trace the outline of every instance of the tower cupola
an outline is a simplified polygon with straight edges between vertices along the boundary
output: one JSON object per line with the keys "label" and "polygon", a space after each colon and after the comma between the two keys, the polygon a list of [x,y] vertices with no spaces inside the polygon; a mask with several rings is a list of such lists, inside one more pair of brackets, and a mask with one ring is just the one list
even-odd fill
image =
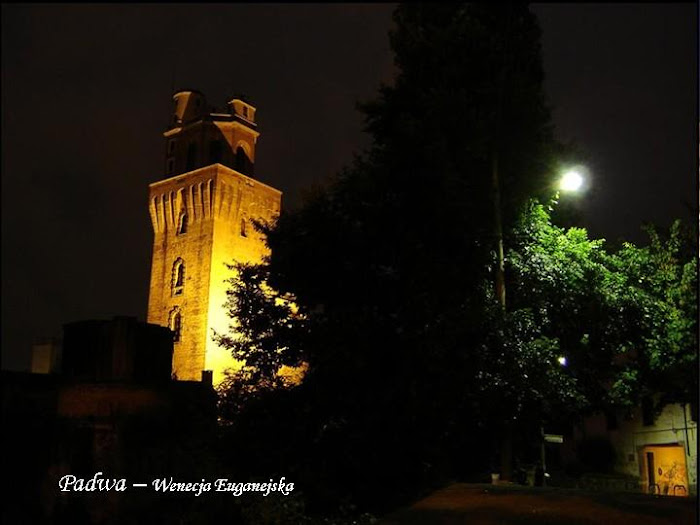
{"label": "tower cupola", "polygon": [[256,108],[241,96],[233,98],[227,103],[225,111],[221,112],[209,106],[203,94],[196,90],[179,90],[173,96],[173,109],[170,123],[164,134],[166,140],[164,174],[168,178],[192,171],[212,164],[221,164],[249,177],[254,177],[255,149],[259,134],[255,120]]}
{"label": "tower cupola", "polygon": [[200,118],[206,113],[206,101],[204,96],[201,92],[194,90],[181,90],[173,95],[174,106],[173,109],[173,121],[172,123],[175,127]]}

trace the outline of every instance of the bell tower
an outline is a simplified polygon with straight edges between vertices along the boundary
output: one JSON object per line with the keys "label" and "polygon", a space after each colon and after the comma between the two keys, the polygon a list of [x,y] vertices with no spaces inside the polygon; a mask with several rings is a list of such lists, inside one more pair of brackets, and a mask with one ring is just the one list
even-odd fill
{"label": "bell tower", "polygon": [[174,94],[171,120],[165,134],[164,178],[149,185],[149,209],[154,233],[147,322],[169,327],[174,335],[173,375],[180,380],[201,380],[203,371],[212,371],[215,385],[223,380],[225,368],[236,368],[236,363],[227,351],[217,346],[212,339],[213,329],[224,334],[230,322],[225,307],[227,285],[224,281],[233,275],[224,265],[233,261],[258,262],[268,253],[261,235],[252,227],[251,219],[272,220],[280,213],[281,192],[257,180],[254,176],[256,143],[259,135],[255,118],[256,108],[242,98],[231,99],[223,112],[208,106],[203,94],[195,90],[182,90]]}

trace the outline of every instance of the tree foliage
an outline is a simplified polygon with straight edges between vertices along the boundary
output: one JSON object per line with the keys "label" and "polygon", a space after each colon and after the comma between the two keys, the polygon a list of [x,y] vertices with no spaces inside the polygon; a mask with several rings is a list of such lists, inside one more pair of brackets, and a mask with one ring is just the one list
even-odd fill
{"label": "tree foliage", "polygon": [[290,386],[289,377],[279,373],[284,367],[295,368],[303,366],[305,321],[298,312],[290,295],[280,293],[268,285],[269,266],[265,264],[234,262],[227,267],[235,273],[228,281],[226,309],[231,322],[226,334],[214,333],[214,340],[222,347],[230,351],[233,358],[243,364],[235,373],[229,373],[219,389],[222,396],[223,417],[233,419],[246,403],[263,392]]}
{"label": "tree foliage", "polygon": [[611,405],[626,406],[638,404],[644,395],[663,393],[662,403],[691,401],[697,386],[697,376],[693,371],[697,365],[697,261],[688,249],[688,234],[683,234],[680,222],[675,222],[665,236],[648,226],[649,244],[641,248],[627,242],[617,251],[607,251],[603,240],[589,240],[586,231],[580,228],[562,229],[552,224],[547,210],[543,205],[532,204],[516,229],[508,256],[511,305],[515,308],[526,308],[533,312],[536,324],[547,336],[558,339],[561,354],[565,356],[590,407],[601,409]]}
{"label": "tree foliage", "polygon": [[227,266],[236,273],[233,277],[227,280],[230,286],[227,292],[227,311],[232,322],[228,334],[217,334],[215,340],[222,346],[230,350],[235,359],[244,362],[246,373],[250,373],[252,382],[257,383],[276,383],[279,379],[279,371],[282,366],[297,367],[302,364],[302,334],[304,330],[304,319],[297,312],[292,297],[288,294],[282,294],[266,284],[270,268],[265,264],[255,264],[235,262]]}
{"label": "tree foliage", "polygon": [[628,310],[626,317],[627,327],[632,336],[622,364],[624,373],[614,386],[612,394],[618,398],[635,391],[640,395],[661,393],[660,405],[671,402],[689,403],[696,399],[698,388],[697,362],[698,330],[697,292],[698,288],[698,260],[694,253],[695,235],[676,220],[664,236],[650,226],[646,228],[650,244],[641,248],[627,242],[616,255],[614,262],[615,268],[626,277],[624,296]]}
{"label": "tree foliage", "polygon": [[381,87],[379,99],[363,106],[376,151],[395,176],[393,182],[415,184],[422,195],[426,189],[423,179],[436,186],[441,207],[457,206],[455,225],[484,236],[493,235],[491,172],[494,155],[498,157],[504,224],[507,231],[528,198],[546,195],[552,188],[547,176],[553,172],[555,156],[562,148],[553,138],[550,112],[545,102],[539,28],[533,15],[524,4],[411,4],[400,4],[394,15],[396,30],[390,35],[398,72],[394,85]]}

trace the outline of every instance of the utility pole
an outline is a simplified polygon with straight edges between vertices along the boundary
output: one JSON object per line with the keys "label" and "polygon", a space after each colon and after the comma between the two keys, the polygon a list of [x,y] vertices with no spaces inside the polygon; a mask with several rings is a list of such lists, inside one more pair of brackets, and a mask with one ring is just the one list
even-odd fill
{"label": "utility pole", "polygon": [[497,264],[495,280],[496,294],[503,313],[506,309],[506,297],[504,263],[504,251],[502,217],[499,163],[500,149],[500,138],[502,123],[503,101],[509,64],[509,47],[513,13],[512,5],[508,4],[507,9],[505,29],[503,36],[503,48],[497,88],[497,96],[492,141],[491,161],[495,235],[497,244],[496,248],[497,254]]}
{"label": "utility pole", "polygon": [[[504,41],[499,78],[497,88],[497,96],[494,127],[492,141],[492,180],[494,215],[494,225],[496,240],[497,263],[495,279],[495,291],[501,309],[501,313],[504,318],[506,311],[506,295],[504,261],[504,250],[501,199],[499,164],[502,109],[509,62],[509,44],[513,13],[510,3],[507,8],[505,31],[503,37]],[[504,427],[504,434],[501,439],[501,480],[510,481],[512,474],[512,457],[513,445],[512,432],[512,421],[506,421]]]}
{"label": "utility pole", "polygon": [[500,185],[498,166],[498,154],[494,147],[492,158],[492,180],[494,208],[494,222],[497,246],[497,263],[495,281],[495,285],[496,295],[503,313],[505,313],[506,307],[506,295],[504,265],[504,249],[502,223]]}

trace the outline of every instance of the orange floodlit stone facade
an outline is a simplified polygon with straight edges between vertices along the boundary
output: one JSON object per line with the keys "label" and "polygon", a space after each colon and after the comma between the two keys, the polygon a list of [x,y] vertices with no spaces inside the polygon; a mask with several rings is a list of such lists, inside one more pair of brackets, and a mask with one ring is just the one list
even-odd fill
{"label": "orange floodlit stone facade", "polygon": [[230,323],[225,307],[227,285],[225,281],[234,274],[225,265],[233,261],[258,262],[267,254],[267,247],[252,223],[253,219],[273,220],[280,212],[281,192],[254,179],[256,141],[259,135],[255,121],[256,108],[237,97],[228,103],[225,112],[208,107],[203,94],[189,89],[175,94],[172,120],[165,134],[165,178],[149,185],[149,207],[154,236],[147,322],[169,327],[174,333],[173,376],[180,380],[201,380],[203,371],[212,372],[214,385],[221,381],[227,368],[238,368],[228,351],[217,346],[212,339],[213,330],[224,334]]}

